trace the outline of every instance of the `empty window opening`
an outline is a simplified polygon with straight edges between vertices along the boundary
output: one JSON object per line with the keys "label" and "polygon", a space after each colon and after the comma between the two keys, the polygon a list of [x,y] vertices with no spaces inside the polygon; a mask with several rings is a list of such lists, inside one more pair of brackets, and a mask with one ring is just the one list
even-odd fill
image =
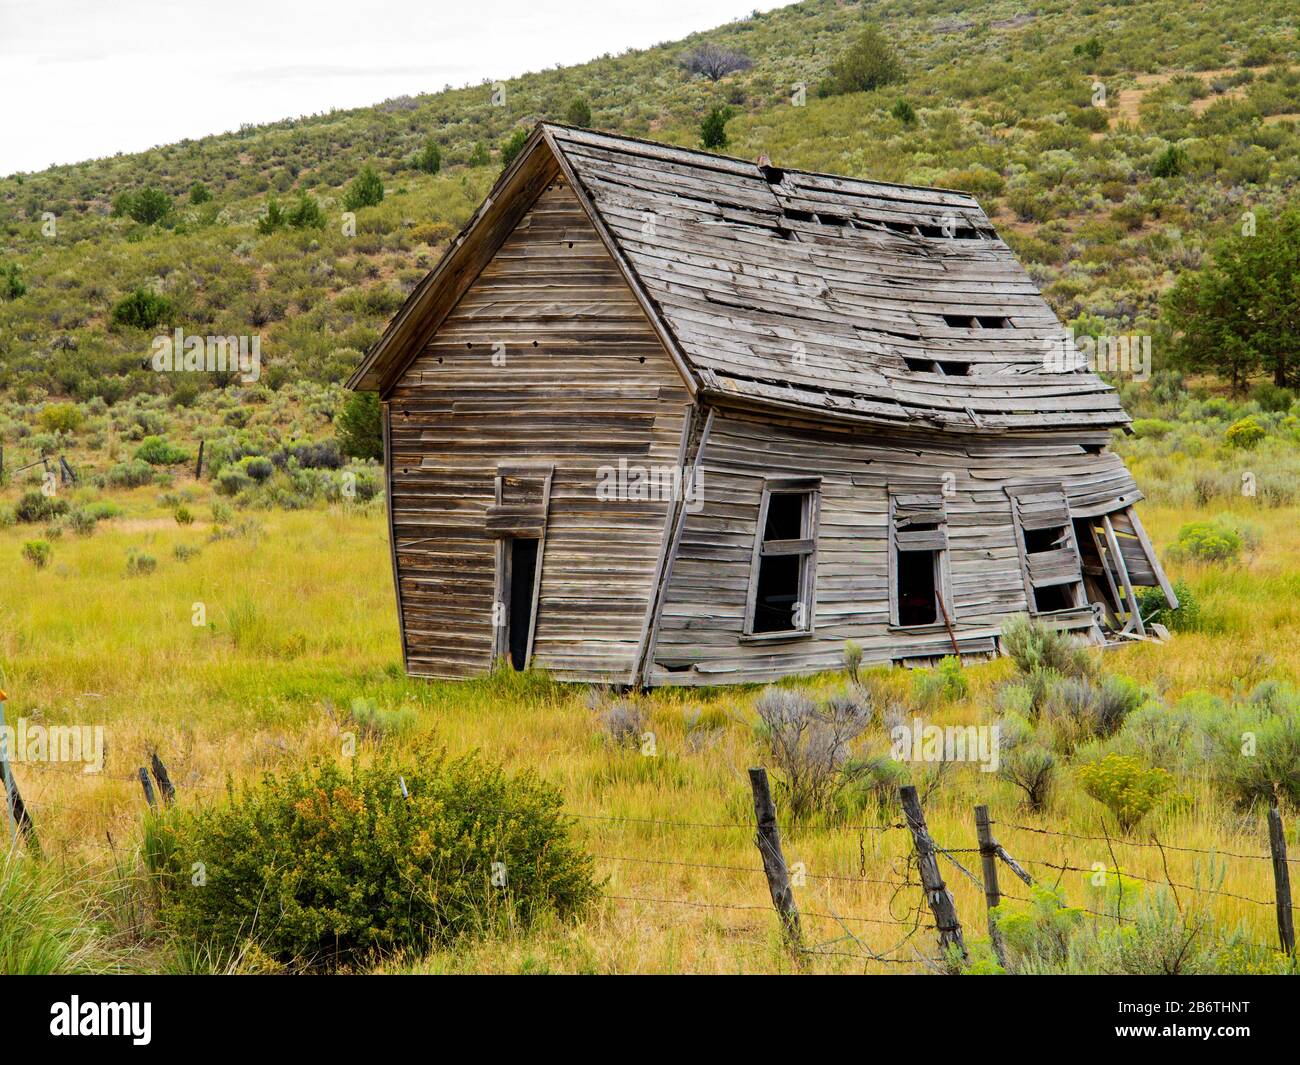
{"label": "empty window opening", "polygon": [[508,603],[507,636],[511,664],[515,670],[524,670],[528,666],[530,635],[533,623],[539,540],[535,538],[513,538],[506,541],[508,572]]}
{"label": "empty window opening", "polygon": [[1039,529],[1023,529],[1023,536],[1026,552],[1031,554],[1048,551],[1068,546],[1069,540],[1064,527],[1051,527]]}
{"label": "empty window opening", "polygon": [[937,591],[938,552],[932,551],[922,551],[898,550],[897,555],[898,607],[898,625],[905,627],[936,624],[938,620]]}
{"label": "empty window opening", "polygon": [[1041,613],[1071,609],[1075,607],[1074,584],[1058,584],[1045,586],[1035,586],[1033,589],[1035,613]]}
{"label": "empty window opening", "polygon": [[767,489],[763,503],[763,520],[760,539],[756,547],[756,564],[751,591],[748,633],[754,634],[810,631],[812,627],[812,601],[815,572],[815,530],[818,493],[814,491],[785,491]]}

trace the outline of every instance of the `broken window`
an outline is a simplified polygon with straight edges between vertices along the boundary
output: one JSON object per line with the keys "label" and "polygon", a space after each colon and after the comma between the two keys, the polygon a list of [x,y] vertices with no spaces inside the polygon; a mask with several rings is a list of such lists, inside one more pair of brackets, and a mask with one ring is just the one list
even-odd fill
{"label": "broken window", "polygon": [[889,504],[890,607],[892,625],[910,627],[951,623],[953,613],[947,590],[947,528],[944,496],[938,487],[909,488],[891,489]]}
{"label": "broken window", "polygon": [[1062,487],[1058,484],[1009,489],[1028,607],[1033,614],[1040,614],[1073,609],[1087,604],[1074,526]]}
{"label": "broken window", "polygon": [[768,480],[760,506],[758,534],[756,538],[745,630],[747,634],[811,632],[813,625],[813,606],[819,489],[819,479],[787,479]]}

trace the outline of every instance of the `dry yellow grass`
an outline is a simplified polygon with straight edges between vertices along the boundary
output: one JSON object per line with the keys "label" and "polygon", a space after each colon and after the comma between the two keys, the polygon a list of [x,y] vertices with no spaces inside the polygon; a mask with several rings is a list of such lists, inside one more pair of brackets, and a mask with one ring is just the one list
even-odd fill
{"label": "dry yellow grass", "polygon": [[[321,511],[251,515],[262,531],[209,543],[209,526],[168,523],[148,490],[116,495],[126,512],[84,539],[64,533],[46,570],[20,560],[21,543],[39,533],[23,526],[0,531],[0,650],[10,718],[105,726],[108,752],[104,774],[84,775],[72,766],[16,765],[48,855],[92,874],[121,858],[138,846],[143,798],[131,776],[156,746],[187,803],[219,801],[225,780],[248,781],[265,769],[318,754],[340,757],[352,698],[415,707],[418,724],[396,744],[430,732],[455,752],[476,748],[512,767],[532,767],[561,789],[611,895],[586,921],[466,947],[392,968],[443,971],[766,972],[788,970],[752,837],[746,768],[762,761],[751,725],[754,691],[660,692],[645,698],[658,755],[616,749],[605,741],[582,691],[535,682],[428,683],[402,677],[384,524],[378,512]],[[1259,556],[1228,570],[1183,570],[1224,631],[1109,652],[1107,666],[1175,697],[1196,688],[1229,694],[1268,676],[1300,677],[1297,512],[1292,508],[1252,514],[1266,535]],[[805,867],[808,882],[796,892],[810,944],[856,954],[849,931],[874,952],[892,951],[905,936],[921,897],[908,875],[908,834],[811,824],[786,834],[786,858]],[[1012,829],[1012,823],[1098,836],[1099,807],[1066,781],[1047,816],[1032,819],[1010,785],[967,765],[953,767],[925,807],[934,836],[947,848],[975,847],[972,806],[986,801],[1012,855],[1087,868],[1115,862],[1105,842],[1044,836]],[[1268,847],[1260,820],[1237,815],[1204,784],[1180,781],[1181,800],[1151,817],[1133,837],[1185,847],[1265,854]],[[1204,856],[1152,848],[1116,847],[1126,873],[1191,885],[1211,875]],[[923,927],[898,952],[909,964],[887,965],[831,954],[804,959],[810,971],[926,971],[922,958],[935,955],[933,933]],[[971,667],[969,697],[941,712],[938,723],[986,720],[994,686],[1009,674],[1008,662]],[[1214,912],[1264,944],[1274,940],[1272,908],[1222,897]],[[1262,901],[1273,898],[1269,863],[1242,859],[1228,864],[1224,889]],[[970,939],[986,934],[982,894],[953,864],[944,868]],[[1148,507],[1143,516],[1157,543],[1167,542],[1190,514]],[[1083,875],[1037,866],[1035,874],[1062,884],[1073,903],[1093,906]],[[157,557],[155,573],[128,577],[125,560],[132,547]],[[717,732],[689,737],[688,712],[696,709]],[[189,562],[173,557],[180,542],[201,548]],[[1003,887],[1019,894],[1024,888],[1004,870]],[[805,683],[833,688],[841,678],[823,677]],[[956,858],[978,873],[977,854]],[[191,624],[200,602],[208,624]]]}

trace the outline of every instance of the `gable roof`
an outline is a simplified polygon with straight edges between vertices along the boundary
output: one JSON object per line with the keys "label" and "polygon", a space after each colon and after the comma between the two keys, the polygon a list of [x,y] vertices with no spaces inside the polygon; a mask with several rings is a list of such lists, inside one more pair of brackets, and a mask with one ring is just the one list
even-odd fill
{"label": "gable roof", "polygon": [[1060,372],[1068,334],[971,195],[791,170],[552,124],[541,124],[433,272],[422,281],[349,382],[353,388],[384,388],[420,348],[548,181],[566,176],[693,392],[712,399],[885,424],[939,427],[968,432],[1008,429],[1103,429],[1128,423],[1114,390],[1089,371]]}

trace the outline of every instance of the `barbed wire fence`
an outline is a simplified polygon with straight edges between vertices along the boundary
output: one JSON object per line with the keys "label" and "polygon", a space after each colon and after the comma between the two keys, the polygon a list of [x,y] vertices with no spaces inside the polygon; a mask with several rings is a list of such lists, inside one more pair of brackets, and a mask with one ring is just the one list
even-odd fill
{"label": "barbed wire fence", "polygon": [[[1032,898],[1002,889],[999,870],[1005,868],[1024,885],[1058,892],[1065,873],[1086,874],[1114,906],[1071,906],[1099,922],[1130,924],[1136,919],[1125,911],[1126,884],[1167,888],[1180,914],[1186,911],[1183,892],[1275,910],[1279,946],[1250,942],[1253,948],[1296,955],[1290,869],[1299,859],[1288,856],[1283,820],[1276,805],[1267,812],[1270,854],[1202,848],[1131,838],[1119,833],[1098,835],[992,819],[986,806],[973,807],[976,847],[946,847],[932,838],[917,790],[907,785],[898,789],[903,821],[831,826],[826,831],[883,839],[887,834],[906,833],[911,844],[883,870],[868,869],[863,849],[858,874],[809,872],[800,861],[792,871],[784,856],[775,806],[765,769],[749,770],[754,820],[674,820],[563,808],[563,813],[578,822],[610,828],[652,828],[674,847],[657,856],[627,854],[603,839],[590,854],[612,872],[625,865],[755,877],[755,901],[747,902],[635,890],[602,890],[602,897],[613,903],[737,914],[776,913],[780,941],[798,969],[817,958],[834,958],[881,966],[910,966],[923,971],[954,972],[970,956],[952,892],[942,876],[940,859],[984,894],[989,941],[999,962],[1006,968],[1008,955],[993,912],[1007,900],[1031,905]],[[146,809],[172,806],[179,790],[157,752],[150,752],[149,764],[132,773],[95,772],[45,763],[21,763],[38,774],[64,774],[85,780],[108,779],[139,786]],[[41,854],[33,815],[72,809],[41,794],[24,800],[9,762],[2,767],[15,846],[20,835],[31,854]],[[701,860],[698,833],[747,833],[759,853],[755,864]],[[1222,887],[1229,865],[1251,861],[1271,864],[1275,896],[1269,899]],[[1217,884],[1191,883],[1171,876],[1167,855],[1192,855],[1224,867]],[[840,911],[828,888],[841,885],[870,889],[884,900],[876,915]],[[1157,851],[1164,876],[1147,876],[1119,857],[1127,851]],[[994,827],[1023,841],[1036,839],[1056,845],[1057,854],[1027,853],[1017,845],[1014,855],[994,834]],[[1066,851],[1081,844],[1104,844],[1109,862],[1088,861]],[[230,785],[185,779],[178,787],[213,794],[228,790]],[[800,906],[795,890],[808,894],[819,885],[827,888],[822,902]],[[894,931],[887,946],[872,945],[867,932],[883,935],[886,928]],[[772,940],[732,940],[760,949],[772,947]],[[765,880],[770,901],[758,901]]]}

